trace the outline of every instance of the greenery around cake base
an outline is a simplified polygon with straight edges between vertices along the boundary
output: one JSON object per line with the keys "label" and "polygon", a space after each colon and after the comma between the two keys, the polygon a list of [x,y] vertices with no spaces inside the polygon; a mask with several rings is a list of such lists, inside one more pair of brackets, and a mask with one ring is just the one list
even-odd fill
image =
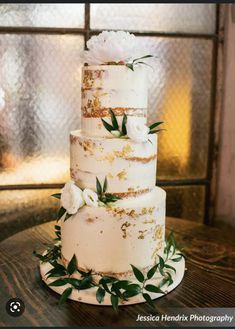
{"label": "greenery around cake base", "polygon": [[[112,276],[99,275],[101,279],[97,280],[97,274],[93,275],[92,270],[86,272],[78,269],[76,256],[74,255],[66,267],[61,264],[61,246],[60,242],[61,238],[61,230],[59,225],[55,225],[55,231],[56,237],[53,244],[46,244],[47,248],[46,252],[43,254],[39,254],[34,251],[33,254],[40,259],[42,263],[49,262],[53,268],[46,273],[47,278],[55,278],[55,280],[48,285],[51,286],[62,286],[67,284],[71,285],[63,291],[59,301],[59,305],[63,304],[71,294],[74,289],[79,291],[85,289],[96,288],[96,298],[99,303],[102,303],[106,294],[110,295],[110,300],[114,310],[117,310],[120,302],[124,302],[135,296],[140,295],[144,298],[149,305],[154,308],[154,304],[148,292],[164,294],[167,293],[167,287],[173,283],[173,278],[170,271],[176,273],[176,269],[168,262],[177,262],[181,261],[182,257],[185,257],[182,251],[176,243],[173,232],[170,233],[167,238],[163,257],[159,256],[159,261],[145,274],[133,265],[131,267],[134,275],[138,282],[139,283],[134,283],[128,280],[121,280]],[[149,283],[156,273],[161,276],[158,286]],[[81,275],[81,279],[77,279],[71,276],[77,272]]]}

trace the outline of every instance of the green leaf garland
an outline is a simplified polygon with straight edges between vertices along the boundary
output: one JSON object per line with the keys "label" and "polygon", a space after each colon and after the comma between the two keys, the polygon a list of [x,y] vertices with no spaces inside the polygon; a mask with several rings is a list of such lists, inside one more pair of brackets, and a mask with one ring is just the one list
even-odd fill
{"label": "green leaf garland", "polygon": [[71,275],[76,271],[77,267],[77,262],[75,254],[74,254],[67,267],[68,274]]}
{"label": "green leaf garland", "polygon": [[[55,280],[48,285],[57,287],[69,284],[71,287],[66,288],[60,298],[59,305],[63,304],[68,299],[71,294],[73,289],[80,290],[89,289],[93,287],[97,287],[96,298],[99,303],[102,303],[106,294],[110,294],[110,300],[114,310],[118,310],[119,301],[127,301],[131,298],[140,294],[151,307],[154,308],[154,304],[148,292],[152,293],[165,294],[163,287],[167,287],[173,283],[172,275],[170,271],[176,272],[175,268],[167,263],[170,260],[174,262],[178,262],[185,256],[178,248],[172,231],[166,239],[166,246],[164,250],[164,258],[159,255],[158,258],[158,263],[155,264],[148,270],[146,275],[139,269],[133,265],[131,265],[132,270],[135,277],[139,283],[135,283],[128,280],[120,280],[115,277],[102,275],[99,281],[93,279],[92,272],[91,270],[86,272],[82,271],[77,268],[77,260],[75,254],[71,259],[66,269],[60,262],[56,261],[61,259],[61,246],[48,244],[47,252],[43,256],[35,252],[33,254],[43,262],[49,262],[53,266],[46,274],[48,278],[55,278]],[[153,285],[150,280],[153,278],[156,273],[160,274],[162,278],[158,285]],[[55,224],[55,232],[58,237],[60,237],[60,226]],[[77,272],[81,274],[81,280],[70,276]]]}
{"label": "green leaf garland", "polygon": [[59,305],[61,305],[65,303],[68,298],[71,294],[73,289],[70,287],[68,288],[66,288],[63,292],[61,296],[59,301]]}
{"label": "green leaf garland", "polygon": [[105,293],[105,290],[101,287],[99,287],[96,292],[96,298],[99,303],[102,303],[104,299],[106,291]]}
{"label": "green leaf garland", "polygon": [[137,280],[142,283],[144,280],[145,279],[143,274],[142,273],[139,269],[132,265],[131,265],[133,272]]}

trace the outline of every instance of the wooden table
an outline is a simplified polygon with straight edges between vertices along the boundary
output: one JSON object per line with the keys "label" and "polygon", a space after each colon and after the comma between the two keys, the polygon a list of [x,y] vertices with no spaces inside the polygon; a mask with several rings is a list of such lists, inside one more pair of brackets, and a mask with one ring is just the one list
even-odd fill
{"label": "wooden table", "polygon": [[[115,314],[111,307],[88,305],[71,301],[67,301],[65,305],[59,307],[57,304],[59,296],[48,288],[40,279],[38,264],[38,260],[32,256],[32,250],[43,251],[43,242],[50,242],[54,235],[54,222],[49,222],[26,230],[16,234],[0,243],[0,326],[110,326],[156,326],[155,322],[136,322],[137,314],[146,315],[154,314],[147,304],[142,304],[120,308],[119,313]],[[186,264],[187,269],[184,280],[178,288],[162,298],[155,301],[157,307],[156,312],[165,313],[169,308],[178,307],[235,307],[235,243],[232,232],[224,231],[188,221],[174,218],[167,218],[167,229],[173,228],[176,238],[184,247],[188,258]],[[25,313],[19,317],[12,317],[5,312],[5,304],[11,297],[18,297],[25,302]]]}

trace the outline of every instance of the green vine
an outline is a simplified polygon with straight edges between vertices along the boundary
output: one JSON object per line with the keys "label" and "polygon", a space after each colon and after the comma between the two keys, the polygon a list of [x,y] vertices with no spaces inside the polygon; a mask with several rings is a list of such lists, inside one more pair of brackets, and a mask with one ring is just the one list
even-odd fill
{"label": "green vine", "polygon": [[[179,249],[176,243],[173,232],[171,232],[167,238],[164,253],[164,258],[158,255],[159,261],[145,273],[143,272],[133,265],[131,267],[134,275],[138,283],[134,283],[128,280],[120,280],[116,277],[101,275],[99,280],[94,276],[92,274],[92,270],[86,272],[78,269],[76,256],[74,255],[66,267],[60,263],[61,255],[60,245],[49,245],[45,254],[41,255],[34,251],[33,254],[40,259],[41,262],[49,262],[53,268],[46,273],[47,278],[59,278],[49,284],[49,286],[62,286],[69,284],[70,286],[63,291],[59,301],[59,305],[63,304],[69,297],[73,290],[81,290],[93,288],[97,288],[96,293],[96,298],[99,303],[102,303],[106,294],[110,295],[110,300],[113,307],[117,312],[120,302],[127,301],[131,298],[140,294],[151,307],[155,307],[150,295],[149,292],[156,293],[165,294],[167,287],[173,283],[173,279],[170,271],[176,272],[176,270],[173,266],[168,264],[169,261],[178,262],[185,256]],[[156,273],[161,276],[161,280],[158,285],[154,285],[149,282],[154,277]],[[58,243],[60,239],[60,226],[56,225],[55,230],[56,238],[53,240]],[[81,277],[79,280],[71,276],[77,272]]]}

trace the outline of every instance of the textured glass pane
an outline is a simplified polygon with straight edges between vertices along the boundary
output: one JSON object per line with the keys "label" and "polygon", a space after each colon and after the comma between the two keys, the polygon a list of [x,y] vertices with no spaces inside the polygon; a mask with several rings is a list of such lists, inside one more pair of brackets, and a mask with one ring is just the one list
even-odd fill
{"label": "textured glass pane", "polygon": [[84,27],[84,4],[0,4],[0,26],[19,26],[42,27]]}
{"label": "textured glass pane", "polygon": [[166,212],[167,216],[175,217],[183,219],[193,220],[194,221],[203,222],[204,215],[205,199],[205,186],[182,186],[168,187],[164,186],[163,189],[167,192],[166,207]]}
{"label": "textured glass pane", "polygon": [[9,236],[19,231],[43,222],[52,220],[56,218],[57,210],[58,212],[59,201],[52,197],[49,196],[54,193],[58,193],[59,189],[33,189],[31,190],[18,190],[0,191],[0,241]]}
{"label": "textured glass pane", "polygon": [[208,33],[214,33],[215,29],[215,15],[216,9],[215,4],[91,4],[91,28],[96,29],[121,29],[145,31],[172,32]]}
{"label": "textured glass pane", "polygon": [[62,182],[69,177],[69,163],[68,159],[69,149],[69,132],[74,129],[79,128],[80,122],[80,66],[79,53],[83,48],[83,38],[79,36],[67,35],[2,35],[0,37],[0,66],[1,86],[5,92],[5,106],[0,112],[0,185],[15,184]]}
{"label": "textured glass pane", "polygon": [[141,38],[141,42],[150,44],[158,58],[154,70],[149,69],[149,78],[150,82],[148,116],[149,123],[160,120],[164,122],[164,127],[168,130],[159,132],[158,179],[202,178],[206,176],[208,148],[208,142],[210,111],[211,79],[212,51],[212,41],[206,40],[187,38],[160,38],[152,37],[150,38]]}

